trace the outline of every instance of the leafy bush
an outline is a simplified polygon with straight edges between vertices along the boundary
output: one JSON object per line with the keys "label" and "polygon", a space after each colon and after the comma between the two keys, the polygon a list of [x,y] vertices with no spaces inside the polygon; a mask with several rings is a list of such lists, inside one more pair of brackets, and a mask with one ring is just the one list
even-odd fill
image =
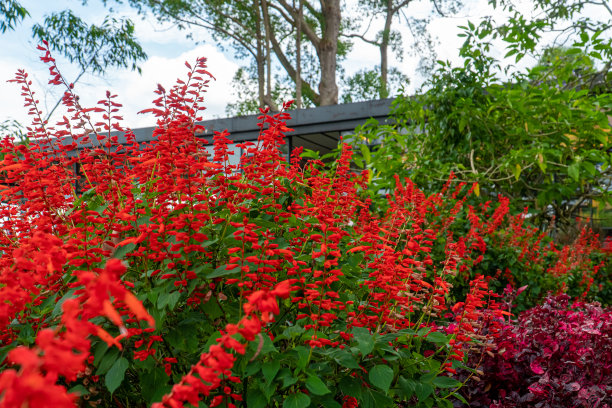
{"label": "leafy bush", "polygon": [[145,111],[158,116],[152,142],[137,143],[132,133],[119,125],[118,104],[109,92],[96,108],[83,108],[59,72],[48,50],[42,46],[54,83],[67,86],[63,100],[69,116],[53,127],[42,121],[27,74],[19,72],[16,79],[34,118],[26,146],[5,138],[1,144],[2,195],[0,249],[0,403],[1,407],[146,406],[162,407],[203,406],[280,406],[284,408],[378,406],[452,407],[462,383],[455,376],[472,352],[488,349],[509,312],[501,307],[489,286],[494,278],[473,272],[508,213],[508,200],[472,208],[465,202],[478,186],[446,184],[441,192],[427,195],[410,181],[397,178],[384,214],[373,210],[367,189],[368,175],[350,172],[351,147],[344,145],[337,160],[328,165],[316,159],[303,165],[297,151],[288,163],[280,151],[289,114],[261,112],[259,141],[238,144],[243,151],[239,165],[231,165],[228,133],[216,132],[211,152],[199,137],[198,117],[207,80],[204,58],[188,69],[188,79],[167,91],[160,86],[154,108]]}
{"label": "leafy bush", "polygon": [[[612,204],[612,197],[607,189],[612,175],[612,145],[610,119],[612,93],[609,88],[599,91],[591,87],[595,78],[602,77],[604,83],[610,84],[609,67],[598,73],[592,69],[594,54],[584,55],[591,42],[611,52],[610,44],[602,44],[597,34],[591,36],[585,33],[582,42],[563,52],[563,58],[546,57],[547,64],[516,73],[505,72],[498,60],[491,55],[491,38],[498,34],[486,19],[479,27],[464,27],[465,42],[459,53],[465,62],[456,68],[449,63],[442,63],[418,94],[410,97],[400,96],[392,103],[392,120],[383,125],[373,120],[358,131],[353,143],[361,148],[357,153],[356,164],[371,171],[375,191],[392,187],[392,174],[412,178],[425,191],[437,191],[452,170],[460,180],[480,183],[479,194],[494,199],[499,193],[511,199],[512,211],[529,207],[533,221],[540,227],[557,229],[566,233],[572,229],[576,214],[581,207],[599,203],[599,209]],[[506,48],[517,47],[517,41],[507,41]],[[514,34],[521,30],[511,29]]]}
{"label": "leafy bush", "polygon": [[27,146],[3,139],[0,173],[3,177],[0,246],[0,336],[1,342],[0,407],[142,406],[177,407],[187,405],[303,408],[309,406],[387,406],[450,407],[461,383],[452,377],[472,348],[480,348],[496,331],[504,314],[482,275],[470,280],[465,298],[450,293],[461,265],[473,265],[480,236],[497,230],[505,205],[470,213],[476,223],[465,236],[448,233],[466,200],[463,186],[427,196],[408,180],[397,183],[385,214],[372,213],[366,192],[367,176],[350,172],[351,148],[344,145],[340,158],[328,167],[316,160],[302,166],[297,152],[288,164],[280,152],[288,114],[261,112],[259,141],[240,143],[243,152],[239,166],[230,164],[227,132],[216,132],[211,157],[196,125],[208,76],[203,58],[188,70],[188,79],[167,91],[160,86],[154,108],[146,110],[159,118],[153,142],[137,143],[132,133],[119,125],[118,104],[109,92],[96,108],[83,108],[60,74],[48,50],[42,47],[55,84],[66,84],[64,100],[69,116],[53,127],[42,121],[27,74],[19,72],[16,80],[34,117]]}
{"label": "leafy bush", "polygon": [[546,302],[521,314],[517,322],[504,328],[500,336],[495,339],[496,352],[485,353],[477,382],[471,379],[462,390],[471,407],[509,408],[514,407],[562,407],[567,406],[593,408],[610,406],[612,400],[612,308],[603,308],[597,303],[577,303],[570,305],[568,295],[547,298]]}
{"label": "leafy bush", "polygon": [[605,248],[600,242],[599,236],[586,227],[582,228],[572,242],[564,245],[557,245],[550,236],[529,224],[526,211],[513,216],[509,216],[499,229],[489,236],[485,237],[486,249],[482,261],[470,270],[467,279],[478,274],[495,277],[491,282],[491,288],[501,294],[507,285],[517,288],[523,285],[529,285],[515,302],[515,312],[521,312],[540,304],[549,293],[567,293],[570,297],[586,300],[598,301],[605,305],[612,305],[612,264]]}

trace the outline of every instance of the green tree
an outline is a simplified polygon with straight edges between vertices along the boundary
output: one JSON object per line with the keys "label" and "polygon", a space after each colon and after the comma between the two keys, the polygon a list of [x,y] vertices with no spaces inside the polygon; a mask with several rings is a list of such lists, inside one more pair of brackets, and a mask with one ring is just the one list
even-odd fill
{"label": "green tree", "polygon": [[[529,206],[536,220],[542,225],[550,224],[554,218],[557,226],[567,230],[577,209],[593,200],[611,204],[610,183],[612,175],[612,141],[610,137],[610,111],[612,107],[612,93],[603,89],[597,90],[580,85],[596,75],[610,76],[607,71],[593,70],[598,56],[588,52],[589,48],[603,44],[596,34],[585,39],[583,32],[568,50],[541,51],[540,64],[523,72],[509,74],[490,53],[490,40],[494,31],[489,23],[478,27],[471,24],[464,28],[466,41],[461,52],[465,60],[462,68],[442,64],[424,90],[413,98],[400,97],[394,104],[395,124],[384,126],[374,124],[361,130],[359,136],[382,143],[372,153],[365,144],[356,162],[372,169],[374,191],[391,188],[393,173],[411,177],[421,184],[434,188],[445,182],[452,170],[460,181],[480,182],[476,193],[492,197],[501,194],[511,197],[516,207]],[[517,49],[511,37],[508,48]],[[600,47],[602,56],[610,51]],[[499,78],[510,74],[509,81]]]}
{"label": "green tree", "polygon": [[[69,10],[51,14],[46,17],[43,24],[35,24],[32,29],[34,38],[40,41],[47,41],[52,50],[56,50],[80,68],[79,75],[71,82],[76,83],[85,73],[102,74],[110,68],[128,68],[141,72],[137,62],[146,60],[147,55],[134,37],[135,33],[133,23],[127,19],[118,19],[107,16],[101,25],[88,24]],[[61,98],[47,115],[47,121],[60,104]]]}
{"label": "green tree", "polygon": [[[355,74],[344,81],[344,87],[350,91],[344,92],[341,99],[342,103],[348,103],[371,100],[399,94],[410,82],[409,78],[395,67],[390,68],[387,73],[387,78],[384,80],[379,67],[371,70],[365,69],[359,71]],[[382,92],[383,88],[386,91]]]}
{"label": "green tree", "polygon": [[[507,43],[508,55],[516,55],[517,60],[523,58],[526,54],[536,52],[536,48],[542,45],[540,40],[544,34],[549,33],[555,34],[554,46],[573,44],[581,46],[581,49],[591,56],[599,60],[606,61],[612,60],[612,39],[609,34],[612,28],[612,8],[608,1],[574,0],[534,0],[532,4],[533,10],[531,19],[524,15],[511,0],[489,0],[490,4],[496,7],[500,7],[512,16],[509,20],[501,24],[496,24],[492,21],[485,21],[480,25],[487,30],[491,30],[490,35],[504,39]],[[584,12],[589,12],[588,18]]]}
{"label": "green tree", "polygon": [[[318,5],[313,1],[304,1],[302,10],[295,4],[283,0],[273,1],[254,0],[247,2],[240,2],[224,0],[202,1],[186,1],[130,0],[127,2],[143,14],[151,13],[161,22],[172,22],[182,29],[203,28],[210,31],[216,40],[231,44],[238,58],[245,59],[249,58],[254,63],[258,89],[257,97],[260,107],[265,104],[274,105],[276,101],[271,100],[272,79],[274,75],[273,63],[277,64],[290,80],[300,83],[303,96],[317,106],[337,103],[338,91],[336,81],[337,57],[345,53],[345,46],[337,40],[341,29],[340,0],[320,1]],[[310,47],[309,51],[301,54],[304,64],[300,64],[303,73],[297,78],[295,39],[298,21],[305,48]],[[308,56],[312,56],[309,61],[304,61]],[[315,68],[311,71],[303,68]],[[194,32],[188,34],[193,38]]]}
{"label": "green tree", "polygon": [[26,141],[27,139],[23,126],[17,121],[13,119],[7,119],[0,121],[0,137],[10,137],[22,141]]}

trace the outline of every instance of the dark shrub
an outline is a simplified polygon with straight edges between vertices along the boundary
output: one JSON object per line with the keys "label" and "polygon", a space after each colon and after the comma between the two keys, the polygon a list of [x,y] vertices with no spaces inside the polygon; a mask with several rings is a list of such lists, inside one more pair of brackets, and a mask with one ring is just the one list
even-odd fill
{"label": "dark shrub", "polygon": [[570,305],[569,296],[561,295],[556,297],[549,297],[543,305],[535,307],[521,314],[515,325],[507,326],[496,341],[497,352],[484,355],[479,381],[469,380],[462,392],[472,407],[508,408],[513,407],[535,407],[539,408],[578,407],[592,408],[612,406],[612,308],[601,308],[598,303],[577,303]]}

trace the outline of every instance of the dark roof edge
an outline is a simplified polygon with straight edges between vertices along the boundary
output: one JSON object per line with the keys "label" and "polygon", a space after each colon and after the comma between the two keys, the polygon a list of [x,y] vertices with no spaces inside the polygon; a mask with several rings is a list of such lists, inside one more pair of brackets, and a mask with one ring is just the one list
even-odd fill
{"label": "dark roof edge", "polygon": [[[350,131],[370,118],[385,121],[388,117],[393,99],[385,99],[335,105],[288,111],[292,118],[287,121],[287,126],[294,129],[291,135],[309,134],[328,131]],[[234,117],[214,119],[198,122],[206,130],[197,136],[211,140],[215,131],[227,130],[230,134],[230,139],[237,141],[252,140],[256,139],[259,134],[257,115],[247,115]],[[157,127],[146,127],[133,129],[136,141],[145,142],[153,140],[153,132]],[[127,141],[122,133],[112,132],[118,136],[119,143],[123,144]],[[63,146],[72,143],[71,138],[67,138],[62,141]],[[87,146],[80,145],[78,149],[87,148]]]}
{"label": "dark roof edge", "polygon": [[[319,125],[334,123],[333,129],[327,128],[322,131],[343,130],[351,130],[355,128],[355,123],[364,121],[370,118],[381,119],[388,117],[393,99],[382,99],[355,103],[334,105],[288,111],[292,118],[287,121],[287,126],[296,130],[292,134],[315,133]],[[249,138],[239,134],[259,134],[257,115],[240,116],[208,120],[197,123],[206,129],[200,136],[212,136],[214,132],[226,130],[238,140],[245,140]],[[150,140],[155,127],[133,129],[137,141],[146,141]]]}

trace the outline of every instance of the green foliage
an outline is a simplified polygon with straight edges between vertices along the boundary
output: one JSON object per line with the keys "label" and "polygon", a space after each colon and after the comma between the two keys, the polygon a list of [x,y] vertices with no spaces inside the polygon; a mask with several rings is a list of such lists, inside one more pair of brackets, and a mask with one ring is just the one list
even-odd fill
{"label": "green foliage", "polygon": [[610,19],[612,15],[612,9],[607,2],[593,2],[586,0],[533,0],[533,18],[526,17],[513,1],[503,0],[488,0],[491,5],[502,8],[512,16],[508,21],[496,27],[492,33],[494,37],[500,37],[506,41],[509,50],[507,56],[515,55],[517,61],[521,59],[526,55],[536,52],[541,45],[541,37],[548,33],[555,33],[555,44],[574,44],[583,47],[590,45],[589,56],[605,62],[612,60],[612,40],[609,36],[611,28]]}
{"label": "green foliage", "polygon": [[18,1],[14,0],[3,0],[0,4],[0,33],[4,33],[8,30],[13,30],[18,22],[26,18],[29,14],[26,8],[23,7]]}
{"label": "green foliage", "polygon": [[40,41],[47,41],[52,49],[58,51],[72,62],[76,62],[82,71],[89,70],[95,74],[102,74],[109,68],[128,68],[139,71],[138,62],[144,61],[147,57],[142,48],[136,41],[133,23],[127,19],[116,19],[108,15],[100,26],[88,24],[70,10],[67,10],[47,16],[42,24],[35,24],[32,29],[34,38]]}
{"label": "green foliage", "polygon": [[539,65],[526,71],[511,74],[511,81],[503,81],[498,78],[503,73],[497,60],[488,56],[493,29],[489,22],[477,27],[470,23],[463,34],[466,39],[462,52],[466,62],[461,68],[442,64],[422,92],[413,98],[399,97],[393,104],[394,123],[385,127],[371,122],[356,133],[355,144],[377,145],[355,162],[373,171],[373,189],[377,191],[392,188],[392,174],[408,176],[426,188],[435,189],[442,185],[452,170],[460,180],[480,182],[476,193],[492,198],[500,194],[511,198],[516,210],[529,206],[538,224],[549,224],[554,217],[557,227],[567,228],[580,207],[597,200],[603,207],[612,203],[609,187],[612,170],[610,114],[612,95],[609,88],[601,87],[599,77],[611,77],[606,70],[596,70],[597,58],[587,51],[589,45],[603,46],[596,35],[587,37],[588,43],[579,42],[567,49],[555,49],[543,51]]}
{"label": "green foliage", "polygon": [[0,137],[9,137],[20,140],[25,141],[26,137],[23,127],[20,123],[13,119],[6,119],[0,122]]}
{"label": "green foliage", "polygon": [[[233,116],[253,115],[259,113],[259,105],[257,97],[257,84],[256,73],[253,69],[240,67],[236,72],[232,81],[233,94],[235,97],[235,102],[228,103],[225,110],[228,115]],[[282,85],[291,82],[287,80],[283,81],[277,78],[271,90],[271,101],[277,101],[290,100],[295,99],[295,91],[293,87]],[[303,100],[303,106],[309,107],[313,106],[309,100]]]}
{"label": "green foliage", "polygon": [[[344,81],[344,91],[341,99],[342,103],[350,103],[371,100],[380,98],[382,84],[380,72],[380,68],[378,67],[372,70],[362,69]],[[390,68],[389,73],[388,82],[386,86],[388,95],[393,96],[400,94],[405,86],[409,85],[409,78],[396,68]]]}
{"label": "green foliage", "polygon": [[111,367],[108,371],[105,376],[105,384],[108,390],[111,394],[120,386],[125,376],[125,372],[129,366],[128,360],[122,357],[115,361]]}
{"label": "green foliage", "polygon": [[[441,0],[422,2],[430,4],[430,9],[426,11],[422,9],[415,13],[411,13],[411,6],[417,6],[412,1],[400,0],[358,0],[359,8],[357,22],[361,23],[357,31],[361,32],[365,31],[364,34],[354,34],[354,36],[369,44],[379,47],[381,54],[381,66],[389,50],[402,62],[405,53],[419,59],[417,70],[424,76],[428,76],[434,67],[437,58],[435,48],[437,40],[429,30],[429,26],[434,16],[448,17],[457,14],[464,5],[463,0]],[[408,42],[407,38],[402,36],[401,32],[391,27],[396,20],[409,28],[411,34],[410,46],[405,49],[403,45]],[[382,29],[376,32],[374,36],[367,37],[374,18],[380,18],[384,23]],[[392,94],[390,87],[374,99],[385,98]],[[388,73],[392,75],[391,69]]]}

